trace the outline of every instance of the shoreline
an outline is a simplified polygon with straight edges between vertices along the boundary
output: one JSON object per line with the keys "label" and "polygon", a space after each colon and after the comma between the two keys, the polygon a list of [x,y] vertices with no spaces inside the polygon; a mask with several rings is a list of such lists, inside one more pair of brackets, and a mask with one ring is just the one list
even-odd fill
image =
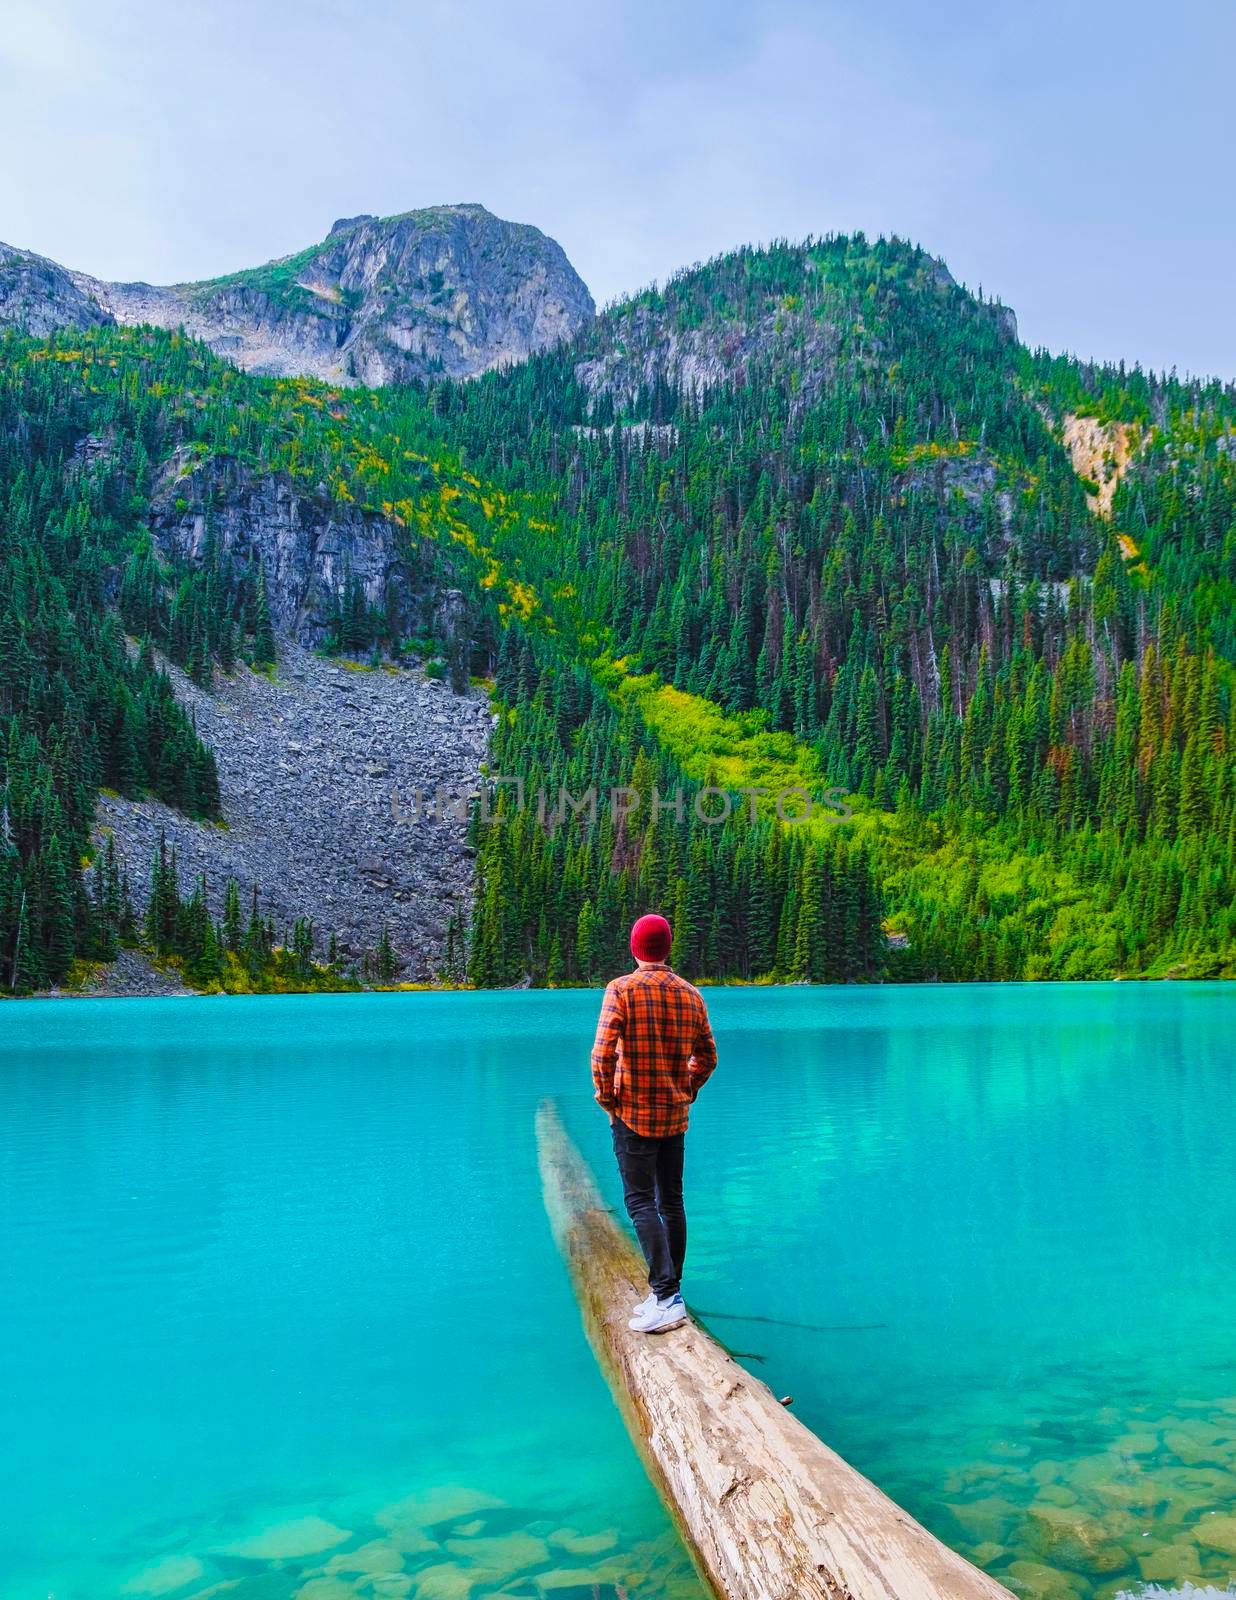
{"label": "shoreline", "polygon": [[[174,969],[159,967],[141,952],[128,951],[121,954],[139,958],[131,964],[132,980],[116,985],[57,987],[22,996],[0,991],[0,1002],[17,1000],[186,999],[246,999],[330,994],[421,993],[446,994],[544,994],[602,991],[606,980],[538,987],[528,984],[482,987],[466,983],[407,982],[388,985],[373,984],[344,988],[273,989],[252,991],[198,990],[183,982]],[[1072,979],[983,979],[863,980],[815,983],[805,980],[698,978],[690,980],[701,990],[728,989],[773,990],[800,989],[838,990],[908,988],[927,990],[967,988],[997,989],[1058,987],[1077,988],[1122,985],[1187,983],[1219,987],[1236,982],[1236,974],[1203,976],[1167,974],[1120,974],[1104,978]],[[120,962],[101,964],[116,967]]]}

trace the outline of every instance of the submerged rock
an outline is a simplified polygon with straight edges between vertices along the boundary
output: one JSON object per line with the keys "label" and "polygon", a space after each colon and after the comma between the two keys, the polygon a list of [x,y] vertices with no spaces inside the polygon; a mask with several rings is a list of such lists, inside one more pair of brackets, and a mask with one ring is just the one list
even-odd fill
{"label": "submerged rock", "polygon": [[584,1557],[606,1553],[614,1549],[618,1543],[617,1531],[607,1530],[592,1534],[583,1534],[573,1528],[563,1528],[551,1534],[549,1538],[550,1544],[578,1557]]}
{"label": "submerged rock", "polygon": [[1192,1530],[1198,1542],[1207,1547],[1231,1555],[1236,1555],[1236,1515],[1226,1514],[1218,1514],[1203,1517]]}
{"label": "submerged rock", "polygon": [[964,1534],[972,1541],[988,1540],[998,1543],[1007,1542],[1008,1533],[1022,1518],[1024,1510],[1009,1500],[999,1496],[988,1496],[971,1501],[952,1503],[946,1507]]}
{"label": "submerged rock", "polygon": [[392,1523],[386,1530],[386,1544],[406,1556],[427,1555],[439,1548],[438,1543],[427,1535],[424,1529],[415,1523]]}
{"label": "submerged rock", "polygon": [[225,1547],[221,1553],[246,1560],[265,1561],[292,1560],[320,1553],[348,1540],[353,1535],[320,1517],[310,1515],[270,1527],[252,1536]]}
{"label": "submerged rock", "polygon": [[1075,1507],[1078,1503],[1078,1495],[1066,1485],[1050,1483],[1043,1486],[1039,1491],[1037,1498],[1042,1503],[1063,1508]]}
{"label": "submerged rock", "polygon": [[497,1578],[505,1578],[548,1563],[549,1547],[545,1541],[525,1533],[516,1532],[504,1536],[488,1537],[454,1538],[447,1540],[446,1549],[453,1555]]}
{"label": "submerged rock", "polygon": [[355,1600],[355,1589],[352,1585],[338,1578],[330,1576],[316,1576],[295,1591],[295,1600]]}
{"label": "submerged rock", "polygon": [[205,1574],[205,1568],[200,1560],[190,1555],[169,1555],[149,1566],[132,1577],[123,1585],[122,1594],[160,1596],[170,1593],[202,1578]]}
{"label": "submerged rock", "polygon": [[539,1593],[555,1600],[575,1600],[576,1590],[582,1595],[590,1596],[598,1592],[606,1596],[621,1582],[623,1574],[615,1571],[611,1564],[604,1569],[582,1568],[559,1568],[537,1574],[534,1580]]}
{"label": "submerged rock", "polygon": [[1013,1561],[1000,1575],[1001,1580],[1026,1600],[1080,1600],[1089,1593],[1089,1587],[1081,1578],[1029,1560]]}
{"label": "submerged rock", "polygon": [[470,1514],[502,1508],[505,1503],[493,1495],[466,1486],[447,1484],[416,1490],[374,1512],[374,1521],[381,1527],[413,1525],[425,1529],[466,1517]]}
{"label": "submerged rock", "polygon": [[[634,1593],[623,1585],[606,1583],[587,1582],[581,1584],[573,1583],[565,1587],[552,1590],[552,1600],[627,1600],[627,1596]],[[649,1593],[641,1588],[639,1592],[641,1596]],[[503,1600],[503,1597],[494,1597],[494,1600]],[[509,1600],[516,1600],[513,1595]]]}
{"label": "submerged rock", "polygon": [[415,1574],[413,1593],[416,1600],[470,1600],[474,1586],[475,1575],[456,1564],[450,1563],[440,1563],[423,1569]]}
{"label": "submerged rock", "polygon": [[374,1540],[353,1550],[342,1552],[332,1557],[327,1564],[327,1573],[353,1573],[365,1575],[387,1575],[401,1572],[403,1565],[403,1553],[388,1541]]}
{"label": "submerged rock", "polygon": [[1153,1455],[1158,1451],[1160,1441],[1157,1433],[1147,1431],[1126,1433],[1113,1442],[1113,1450],[1120,1454],[1137,1457]]}
{"label": "submerged rock", "polygon": [[1202,1574],[1202,1559],[1195,1545],[1183,1542],[1159,1547],[1138,1558],[1138,1567],[1143,1579],[1150,1582],[1182,1583],[1189,1580],[1199,1580]]}
{"label": "submerged rock", "polygon": [[[1113,1536],[1116,1530],[1112,1523],[1087,1517],[1074,1509],[1036,1503],[1029,1508],[1028,1521],[1031,1537],[1037,1548],[1053,1566],[1064,1567],[1095,1577],[1104,1577],[1122,1572],[1132,1565],[1131,1555]],[[1129,1525],[1127,1518],[1120,1526],[1120,1532],[1128,1531]]]}
{"label": "submerged rock", "polygon": [[1230,1462],[1235,1448],[1224,1430],[1198,1420],[1183,1421],[1165,1433],[1164,1442],[1167,1449],[1185,1466],[1207,1465],[1222,1468]]}
{"label": "submerged rock", "polygon": [[209,1596],[221,1591],[227,1594],[228,1600],[292,1600],[303,1579],[300,1573],[284,1571],[274,1566],[260,1570],[256,1570],[243,1577],[230,1579],[212,1589],[205,1591]]}

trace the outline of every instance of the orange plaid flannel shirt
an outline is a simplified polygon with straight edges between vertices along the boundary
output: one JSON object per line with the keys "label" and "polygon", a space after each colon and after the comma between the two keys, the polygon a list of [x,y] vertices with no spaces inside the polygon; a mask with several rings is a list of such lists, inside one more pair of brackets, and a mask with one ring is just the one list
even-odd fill
{"label": "orange plaid flannel shirt", "polygon": [[705,1004],[697,989],[666,966],[640,969],[613,980],[606,989],[592,1055],[592,1070],[596,1101],[639,1135],[664,1138],[686,1131],[690,1104],[717,1064],[717,1053]]}

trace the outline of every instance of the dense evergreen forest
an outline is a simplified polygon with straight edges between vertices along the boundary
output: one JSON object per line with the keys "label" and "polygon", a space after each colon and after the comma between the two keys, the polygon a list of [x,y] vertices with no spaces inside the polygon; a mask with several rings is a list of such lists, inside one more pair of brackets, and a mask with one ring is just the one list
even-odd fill
{"label": "dense evergreen forest", "polygon": [[[1205,976],[1236,971],[1236,391],[1027,352],[1002,308],[965,293],[921,250],[858,237],[735,252],[609,310],[574,343],[470,383],[367,391],[245,377],[181,336],[115,329],[0,342],[0,704],[5,721],[0,970],[7,986],[28,990],[125,936],[123,917],[83,884],[95,790],[148,791],[205,818],[219,808],[212,760],[173,699],[155,647],[207,682],[242,657],[261,667],[276,655],[261,572],[225,568],[213,552],[194,570],[173,570],[154,547],[144,517],[153,470],[184,446],[308,480],[400,522],[412,561],[467,588],[475,613],[472,671],[490,677],[499,710],[489,771],[521,778],[526,796],[618,787],[640,796],[630,813],[587,820],[496,788],[472,823],[479,879],[472,927],[444,930],[444,974],[480,983],[596,981],[621,963],[626,920],[654,906],[676,923],[675,963],[692,976],[797,979]],[[770,796],[788,787],[849,795],[850,819],[778,820]],[[715,825],[701,823],[691,800],[699,788],[768,791]],[[372,649],[397,643],[341,595],[341,625]],[[1062,442],[1082,419],[1094,474]],[[653,804],[682,787],[686,815]]]}
{"label": "dense evergreen forest", "polygon": [[[1229,971],[1233,960],[1236,556],[1236,396],[1231,389],[1031,355],[1014,342],[1006,313],[957,289],[928,256],[896,244],[833,239],[817,246],[739,252],[615,310],[584,350],[557,351],[438,400],[475,468],[548,500],[553,531],[523,567],[541,586],[568,572],[585,641],[681,694],[644,693],[666,748],[704,779],[698,700],[793,738],[823,777],[860,795],[850,849],[866,852],[890,928],[907,936],[882,965],[900,976],[1002,978]],[[1068,416],[1129,428],[1138,443],[1104,518],[1059,440]],[[737,383],[691,391],[658,352],[707,353],[740,349]],[[723,924],[743,928],[741,876],[717,884]],[[783,945],[763,971],[798,974]],[[597,400],[597,366],[615,381]]]}

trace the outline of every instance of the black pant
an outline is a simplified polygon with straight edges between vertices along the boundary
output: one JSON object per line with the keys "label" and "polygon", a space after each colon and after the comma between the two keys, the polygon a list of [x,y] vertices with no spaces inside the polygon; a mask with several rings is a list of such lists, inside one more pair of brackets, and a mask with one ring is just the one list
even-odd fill
{"label": "black pant", "polygon": [[613,1143],[624,1190],[624,1202],[648,1265],[648,1285],[662,1301],[679,1291],[686,1250],[687,1232],[682,1188],[685,1134],[653,1138],[636,1133],[615,1117],[612,1122]]}

